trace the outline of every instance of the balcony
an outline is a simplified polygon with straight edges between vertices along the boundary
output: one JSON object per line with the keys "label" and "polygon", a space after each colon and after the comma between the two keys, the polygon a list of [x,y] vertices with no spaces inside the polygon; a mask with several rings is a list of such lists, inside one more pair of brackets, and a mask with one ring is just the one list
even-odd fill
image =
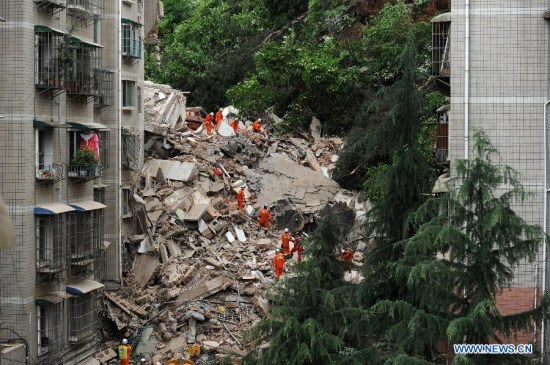
{"label": "balcony", "polygon": [[113,81],[114,73],[110,71],[96,68],[94,71],[94,80],[95,84],[94,88],[96,92],[94,100],[94,107],[101,109],[107,108],[113,105],[114,96],[113,91]]}
{"label": "balcony", "polygon": [[103,18],[104,4],[103,0],[67,0],[67,11],[69,15],[75,18],[83,20],[87,22],[90,21],[102,20]]}
{"label": "balcony", "polygon": [[451,38],[450,40],[451,17],[451,13],[446,13],[436,16],[431,20],[432,26],[432,75],[436,81],[436,85],[441,92],[447,96],[450,96],[450,75],[451,71],[450,56]]}
{"label": "balcony", "polygon": [[61,11],[66,8],[66,0],[34,0],[35,5],[39,11],[49,12],[53,15]]}
{"label": "balcony", "polygon": [[63,180],[65,177],[65,164],[52,164],[50,165],[39,165],[36,169],[36,180],[43,183],[54,183]]}
{"label": "balcony", "polygon": [[84,182],[94,180],[103,176],[103,168],[100,166],[94,166],[72,165],[67,166],[67,177],[72,180]]}
{"label": "balcony", "polygon": [[74,36],[70,38],[70,45],[74,50],[71,62],[71,66],[66,68],[65,72],[66,76],[64,87],[69,95],[77,96],[94,97],[97,92],[96,86],[98,85],[97,75],[95,71],[99,67],[101,56],[101,46],[92,42]]}

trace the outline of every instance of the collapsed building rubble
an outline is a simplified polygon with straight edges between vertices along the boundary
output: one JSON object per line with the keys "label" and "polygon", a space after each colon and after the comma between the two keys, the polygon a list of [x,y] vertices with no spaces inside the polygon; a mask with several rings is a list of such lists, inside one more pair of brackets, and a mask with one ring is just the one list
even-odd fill
{"label": "collapsed building rubble", "polygon": [[[279,230],[288,227],[293,231],[313,230],[316,222],[331,211],[345,216],[348,231],[364,214],[368,206],[357,195],[344,190],[329,177],[343,142],[335,139],[324,139],[314,134],[310,141],[295,138],[279,139],[253,136],[243,128],[237,136],[225,137],[219,133],[208,138],[201,128],[189,128],[176,117],[158,117],[164,115],[185,114],[185,106],[176,105],[186,100],[174,97],[174,105],[159,105],[160,92],[166,100],[176,93],[151,84],[152,91],[149,108],[158,108],[146,113],[150,136],[156,142],[146,144],[148,157],[134,185],[133,210],[139,234],[125,237],[123,262],[125,279],[122,289],[107,292],[103,303],[105,311],[120,333],[130,338],[135,358],[143,356],[154,362],[180,358],[185,355],[188,344],[200,341],[207,358],[214,362],[228,356],[236,363],[250,349],[242,334],[257,324],[269,309],[268,288],[273,279],[272,259],[275,249],[280,246]],[[257,212],[264,205],[271,206],[275,222],[271,234],[258,233],[256,223]],[[235,196],[241,185],[245,187],[245,211],[238,211]],[[357,252],[357,261],[362,261],[362,252]]]}

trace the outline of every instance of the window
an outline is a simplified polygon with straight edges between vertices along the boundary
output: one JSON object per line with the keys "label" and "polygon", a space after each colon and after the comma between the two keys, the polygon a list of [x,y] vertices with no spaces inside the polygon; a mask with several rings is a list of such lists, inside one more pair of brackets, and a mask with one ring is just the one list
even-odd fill
{"label": "window", "polygon": [[122,83],[123,99],[122,106],[125,107],[134,107],[135,105],[135,81],[123,80]]}
{"label": "window", "polygon": [[66,214],[57,214],[55,215],[35,215],[36,258],[37,273],[51,274],[65,270],[66,250],[66,233],[67,218]]}
{"label": "window", "polygon": [[43,129],[35,129],[35,135],[36,157],[36,165],[38,169],[44,169],[52,164],[53,155],[52,134],[52,128],[45,128]]}
{"label": "window", "polygon": [[130,187],[122,187],[121,190],[122,199],[122,203],[121,210],[122,217],[127,217],[131,216],[131,200],[132,192]]}
{"label": "window", "polygon": [[138,113],[141,113],[142,111],[142,89],[141,87],[137,87],[137,109]]}
{"label": "window", "polygon": [[129,129],[125,128],[121,128],[122,140],[122,149],[121,158],[122,166],[130,169],[134,171],[138,171],[140,167],[139,168],[140,157],[140,148],[141,144],[140,142],[141,136],[135,132],[133,133]]}
{"label": "window", "polygon": [[94,334],[96,322],[95,314],[96,300],[96,294],[92,292],[69,299],[69,342],[76,343],[80,342],[90,337]]}
{"label": "window", "polygon": [[64,34],[44,26],[35,26],[35,83],[36,87],[45,89],[54,88],[64,88],[63,77],[63,62],[60,58],[60,50],[63,49],[64,39]]}
{"label": "window", "polygon": [[69,276],[73,279],[80,278],[86,278],[93,274],[94,268],[94,264],[99,258],[101,246],[103,242],[104,214],[103,209],[70,213],[71,227],[69,234],[71,267]]}
{"label": "window", "polygon": [[96,94],[95,86],[97,85],[96,75],[95,70],[99,68],[101,56],[101,51],[98,45],[87,43],[75,37],[71,37],[72,50],[71,61],[72,65],[68,71],[67,69],[67,78],[65,87],[68,94],[83,95],[91,96]]}
{"label": "window", "polygon": [[76,18],[88,21],[89,20],[99,20],[103,19],[104,0],[67,0],[67,10],[68,14]]}
{"label": "window", "polygon": [[38,355],[41,356],[47,353],[51,356],[62,349],[65,341],[64,338],[63,326],[64,322],[63,319],[64,305],[63,300],[57,303],[45,304],[36,306],[37,324],[37,335]]}
{"label": "window", "polygon": [[103,187],[94,187],[94,201],[104,204],[105,204],[105,188]]}
{"label": "window", "polygon": [[126,57],[141,58],[141,41],[141,24],[135,22],[128,19],[122,18],[122,55]]}
{"label": "window", "polygon": [[[109,140],[109,131],[92,131],[97,135],[97,139],[99,144],[97,150],[99,157],[99,163],[102,170],[108,168],[110,163],[107,144]],[[73,164],[73,160],[77,152],[85,146],[84,141],[82,134],[86,131],[83,129],[81,130],[77,130],[69,131],[69,165],[74,166],[78,166]],[[73,171],[70,167],[68,171]]]}
{"label": "window", "polygon": [[94,100],[94,106],[98,108],[105,108],[113,105],[113,85],[114,73],[110,71],[101,69],[96,69],[94,81],[96,82],[95,89],[96,92]]}

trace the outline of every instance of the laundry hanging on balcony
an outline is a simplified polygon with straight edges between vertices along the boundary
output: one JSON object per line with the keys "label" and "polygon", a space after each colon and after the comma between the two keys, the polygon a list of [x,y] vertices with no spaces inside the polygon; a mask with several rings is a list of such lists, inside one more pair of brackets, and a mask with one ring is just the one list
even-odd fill
{"label": "laundry hanging on balcony", "polygon": [[91,131],[87,131],[80,134],[81,139],[82,138],[80,146],[80,150],[91,150],[93,151],[96,158],[97,159],[99,159],[99,138],[97,134]]}

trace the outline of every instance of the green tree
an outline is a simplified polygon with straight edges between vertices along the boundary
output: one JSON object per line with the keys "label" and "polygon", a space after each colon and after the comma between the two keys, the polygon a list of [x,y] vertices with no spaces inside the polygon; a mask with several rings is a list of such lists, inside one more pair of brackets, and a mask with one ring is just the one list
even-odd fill
{"label": "green tree", "polygon": [[[471,160],[457,160],[452,168],[456,176],[449,185],[450,193],[429,199],[416,212],[414,218],[419,227],[414,236],[402,242],[404,256],[394,266],[394,277],[407,283],[408,295],[405,300],[381,300],[372,307],[372,313],[384,314],[388,325],[385,334],[391,354],[387,363],[397,365],[438,363],[437,344],[445,338],[451,343],[499,343],[517,331],[530,330],[534,320],[539,321],[547,313],[549,299],[545,296],[539,309],[503,316],[496,307],[496,297],[500,290],[510,285],[514,276],[514,270],[520,262],[532,262],[545,237],[541,227],[528,224],[512,210],[514,204],[522,204],[529,196],[520,183],[518,173],[509,167],[493,165],[494,157],[497,152],[483,132],[477,131],[474,135],[474,152]],[[486,355],[456,355],[452,364],[517,364],[525,362],[525,357]]]}
{"label": "green tree", "polygon": [[[346,336],[347,326],[344,320],[343,309],[349,306],[350,300],[338,294],[342,287],[347,286],[343,280],[343,266],[336,256],[336,248],[341,239],[333,228],[339,221],[339,216],[328,216],[322,221],[312,238],[305,245],[307,259],[295,266],[293,272],[272,288],[273,294],[269,314],[251,333],[255,343],[254,349],[244,360],[244,365],[272,365],[287,364],[291,365],[344,364],[364,364],[367,357],[372,357],[368,350],[349,348],[350,342]],[[260,345],[268,342],[269,346],[261,349]]]}

